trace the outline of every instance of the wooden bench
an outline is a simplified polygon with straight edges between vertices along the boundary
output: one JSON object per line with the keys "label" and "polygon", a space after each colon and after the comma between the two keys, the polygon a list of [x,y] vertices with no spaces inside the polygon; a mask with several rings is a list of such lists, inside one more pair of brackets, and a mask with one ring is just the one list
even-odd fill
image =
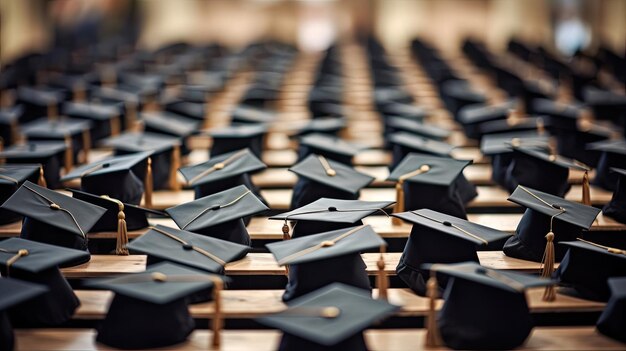
{"label": "wooden bench", "polygon": [[[588,350],[624,350],[626,345],[597,332],[594,327],[585,326],[577,327],[538,327],[533,330],[525,345],[515,350],[571,350],[575,351]],[[109,350],[110,348],[95,342],[96,330],[90,329],[16,329],[16,351],[32,350],[71,351]],[[282,334],[275,330],[222,330],[222,346],[218,349],[211,347],[211,332],[204,330],[195,330],[185,342],[168,348],[168,350],[208,350],[239,351],[250,350],[265,351],[276,350]],[[400,351],[448,350],[444,347],[438,348],[428,348],[424,346],[426,333],[425,329],[371,329],[364,332],[369,350]]]}

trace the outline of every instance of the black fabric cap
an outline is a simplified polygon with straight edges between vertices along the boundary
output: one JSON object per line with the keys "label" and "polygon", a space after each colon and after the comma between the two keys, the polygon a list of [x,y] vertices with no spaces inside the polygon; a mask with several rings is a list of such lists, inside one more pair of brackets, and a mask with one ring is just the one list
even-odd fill
{"label": "black fabric cap", "polygon": [[617,140],[610,140],[597,142],[588,144],[587,147],[589,150],[593,150],[601,152],[601,155],[597,164],[595,177],[592,181],[592,184],[597,185],[605,189],[612,191],[616,189],[618,176],[610,171],[611,167],[626,169],[626,140],[622,139]]}
{"label": "black fabric cap", "polygon": [[67,136],[75,136],[82,133],[86,130],[90,130],[91,124],[89,121],[74,119],[63,118],[56,120],[52,120],[44,118],[26,124],[21,127],[21,131],[28,139],[39,140],[52,140],[63,139]]}
{"label": "black fabric cap", "polygon": [[17,132],[17,128],[24,110],[23,106],[18,105],[13,107],[5,108],[0,108],[0,138],[2,138],[2,142],[0,145],[8,146],[13,144],[17,142],[18,133]]}
{"label": "black fabric cap", "polygon": [[275,220],[317,221],[345,223],[354,223],[362,219],[394,204],[394,201],[372,201],[350,200],[346,200],[322,198],[310,204],[291,211],[276,215],[269,218]]}
{"label": "black fabric cap", "polygon": [[481,140],[481,144],[480,148],[482,153],[489,156],[513,152],[513,147],[536,148],[542,150],[547,150],[549,147],[549,136],[545,134],[540,134],[536,132],[528,131],[526,132],[518,132],[489,135],[484,136]]}
{"label": "black fabric cap", "polygon": [[603,334],[612,338],[626,343],[626,334],[623,332],[626,327],[626,319],[623,312],[626,307],[626,277],[621,278],[612,278],[607,281],[612,294],[610,299],[598,320],[596,326],[598,331]]}
{"label": "black fabric cap", "polygon": [[209,131],[213,141],[210,151],[210,156],[214,157],[219,155],[247,148],[251,150],[256,157],[260,159],[263,148],[263,140],[267,131],[267,126],[260,124],[249,124],[245,125],[235,125],[213,129]]}
{"label": "black fabric cap", "polygon": [[[330,187],[355,194],[372,182],[376,178],[357,171],[351,167],[347,166],[342,163],[326,159],[316,155],[310,155],[305,159],[288,169],[299,176]],[[322,160],[326,162],[330,167],[327,171]]]}
{"label": "black fabric cap", "polygon": [[451,132],[446,129],[423,123],[419,121],[398,117],[391,117],[386,119],[386,123],[389,128],[388,132],[392,133],[396,131],[403,131],[433,139],[442,140],[450,136]]}
{"label": "black fabric cap", "polygon": [[250,123],[254,124],[261,123],[269,123],[274,121],[276,113],[272,111],[261,108],[249,106],[241,105],[235,108],[231,113],[231,122],[235,123]]}
{"label": "black fabric cap", "polygon": [[163,134],[180,137],[186,137],[196,132],[199,125],[199,121],[186,118],[176,114],[164,112],[154,113],[144,113],[141,114],[141,119],[145,124],[145,131]]}
{"label": "black fabric cap", "polygon": [[343,118],[317,118],[312,120],[305,125],[296,132],[294,136],[302,136],[313,133],[322,133],[326,134],[335,135],[342,129],[346,127],[347,121]]}
{"label": "black fabric cap", "polygon": [[14,145],[9,147],[3,151],[0,151],[0,158],[10,163],[28,164],[37,163],[42,164],[44,171],[44,176],[48,187],[53,188],[57,188],[61,185],[60,180],[60,168],[62,167],[66,146],[64,142],[49,142],[42,141],[38,142],[30,142],[26,144]]}
{"label": "black fabric cap", "polygon": [[[338,283],[334,283],[290,302],[288,310],[258,319],[260,323],[285,331],[280,346],[280,350],[305,350],[327,348],[333,346],[332,350],[365,350],[366,346],[361,331],[366,328],[375,321],[380,320],[399,308],[384,301],[372,299],[368,292]],[[329,309],[339,312],[337,316],[324,318],[323,313]]]}
{"label": "black fabric cap", "polygon": [[[29,164],[5,164],[0,166],[0,203],[3,203],[27,180],[33,183],[37,183],[39,178],[40,170],[41,165]],[[0,224],[5,224],[17,221],[22,217],[12,212],[0,209]]]}
{"label": "black fabric cap", "polygon": [[[252,153],[249,149],[243,149],[213,157],[209,161],[199,164],[181,168],[180,172],[191,186],[195,186],[220,181],[246,173],[258,171],[266,168],[265,164],[257,158]],[[216,166],[218,164],[222,164],[224,167]]]}
{"label": "black fabric cap", "polygon": [[479,139],[482,135],[480,129],[480,125],[483,123],[507,118],[511,109],[515,107],[515,101],[509,101],[504,103],[496,105],[482,105],[478,104],[465,106],[459,110],[459,121],[463,126],[466,135],[471,138]]}
{"label": "black fabric cap", "polygon": [[404,132],[397,132],[390,135],[389,141],[393,146],[393,163],[391,168],[395,168],[406,155],[411,152],[439,156],[449,156],[454,148],[452,145],[442,142]]}
{"label": "black fabric cap", "polygon": [[618,179],[617,186],[613,194],[611,201],[604,206],[602,210],[603,214],[607,216],[611,217],[618,221],[622,223],[626,223],[626,169],[611,168],[611,171],[618,175]]}
{"label": "black fabric cap", "polygon": [[30,273],[35,275],[57,267],[66,267],[77,261],[89,261],[89,254],[81,250],[77,250],[33,241],[20,238],[10,238],[0,242],[0,248],[9,252],[0,251],[0,266],[6,270],[8,260],[15,255],[18,250],[27,250],[28,254],[21,257],[10,266],[9,275],[14,277],[13,272],[18,270]]}
{"label": "black fabric cap", "polygon": [[321,133],[311,133],[304,136],[299,139],[299,145],[298,154],[299,160],[302,160],[311,154],[321,155],[329,159],[349,165],[352,165],[352,158],[365,148],[361,146],[344,140],[335,136]]}

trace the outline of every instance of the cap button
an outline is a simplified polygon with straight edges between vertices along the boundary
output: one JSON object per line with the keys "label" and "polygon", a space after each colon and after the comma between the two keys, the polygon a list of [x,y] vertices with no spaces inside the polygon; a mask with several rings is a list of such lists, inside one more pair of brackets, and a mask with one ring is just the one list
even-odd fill
{"label": "cap button", "polygon": [[425,172],[429,171],[431,167],[429,165],[425,164],[420,166],[420,170],[423,172]]}
{"label": "cap button", "polygon": [[153,272],[151,275],[152,279],[157,282],[164,282],[167,280],[167,276],[164,274],[160,272]]}
{"label": "cap button", "polygon": [[224,163],[220,163],[222,162],[218,163],[217,163],[214,165],[213,166],[214,169],[219,170],[223,169],[225,167]]}
{"label": "cap button", "polygon": [[556,209],[561,210],[563,209],[560,205],[556,204],[552,204],[552,207]]}
{"label": "cap button", "polygon": [[511,145],[515,147],[519,147],[521,144],[521,140],[518,138],[515,138],[511,139]]}
{"label": "cap button", "polygon": [[328,211],[332,212],[336,212],[337,210],[337,208],[333,206],[329,207],[328,206]]}
{"label": "cap button", "polygon": [[54,210],[60,210],[60,206],[55,203],[53,203],[49,205],[50,208]]}
{"label": "cap button", "polygon": [[110,164],[108,163],[104,163],[100,166],[102,166],[102,168],[106,168],[110,167]]}
{"label": "cap button", "polygon": [[336,175],[336,171],[333,169],[328,169],[327,171],[326,169],[326,174],[331,177],[334,177]]}
{"label": "cap button", "polygon": [[329,247],[334,246],[335,242],[331,241],[324,241],[322,242],[321,243],[321,247]]}
{"label": "cap button", "polygon": [[183,246],[182,246],[184,250],[188,250],[186,251],[192,250],[194,249],[193,245],[189,244],[183,244]]}
{"label": "cap button", "polygon": [[37,147],[36,144],[31,144],[33,143],[29,144],[29,151],[35,151]]}
{"label": "cap button", "polygon": [[445,226],[450,226],[448,227],[452,226],[451,222],[447,221],[443,221],[442,224]]}
{"label": "cap button", "polygon": [[216,205],[210,208],[212,209],[210,210],[214,211],[219,210],[221,207],[221,205]]}
{"label": "cap button", "polygon": [[556,161],[557,158],[556,155],[552,154],[550,155],[549,156],[549,160],[553,162]]}

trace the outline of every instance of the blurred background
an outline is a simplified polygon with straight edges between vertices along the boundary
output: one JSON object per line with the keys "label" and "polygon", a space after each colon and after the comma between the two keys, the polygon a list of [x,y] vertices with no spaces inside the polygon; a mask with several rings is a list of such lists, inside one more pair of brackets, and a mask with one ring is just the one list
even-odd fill
{"label": "blurred background", "polygon": [[556,50],[568,57],[580,49],[591,51],[602,45],[623,55],[626,44],[626,1],[618,0],[351,0],[175,0],[0,0],[1,65],[28,53],[47,51],[54,47],[77,48],[88,43],[101,42],[118,38],[140,49],[155,49],[174,42],[184,42],[192,44],[217,43],[233,48],[240,48],[253,41],[272,38],[291,44],[304,51],[324,51],[334,40],[361,38],[374,34],[388,48],[405,47],[417,36],[436,43],[441,50],[458,51],[465,37],[478,39],[494,50],[504,49],[509,39],[514,38]]}

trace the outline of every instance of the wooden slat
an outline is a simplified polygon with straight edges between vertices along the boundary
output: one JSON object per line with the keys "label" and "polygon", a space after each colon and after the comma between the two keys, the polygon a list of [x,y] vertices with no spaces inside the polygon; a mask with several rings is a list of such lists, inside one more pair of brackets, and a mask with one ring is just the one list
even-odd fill
{"label": "wooden slat", "polygon": [[67,278],[77,278],[98,277],[126,273],[136,273],[145,271],[147,259],[147,255],[131,255],[127,256],[105,255],[92,255],[90,261],[84,264],[72,267],[62,268],[61,271]]}
{"label": "wooden slat", "polygon": [[[570,350],[574,351],[591,350],[623,350],[626,345],[597,332],[594,327],[585,326],[581,327],[540,327],[534,328],[525,344],[516,350]],[[17,351],[31,350],[70,351],[110,350],[112,349],[95,342],[96,331],[92,329],[19,329],[15,331]],[[281,333],[275,330],[226,330],[222,332],[222,345],[218,350],[210,346],[211,332],[203,330],[196,330],[188,338],[186,342],[169,347],[168,350],[178,350],[183,351],[202,350],[243,351],[251,350],[264,351],[276,350],[280,341]],[[426,333],[425,329],[371,329],[364,332],[368,348],[373,351],[384,350],[402,351],[447,350],[445,347],[429,348],[424,347]]]}

